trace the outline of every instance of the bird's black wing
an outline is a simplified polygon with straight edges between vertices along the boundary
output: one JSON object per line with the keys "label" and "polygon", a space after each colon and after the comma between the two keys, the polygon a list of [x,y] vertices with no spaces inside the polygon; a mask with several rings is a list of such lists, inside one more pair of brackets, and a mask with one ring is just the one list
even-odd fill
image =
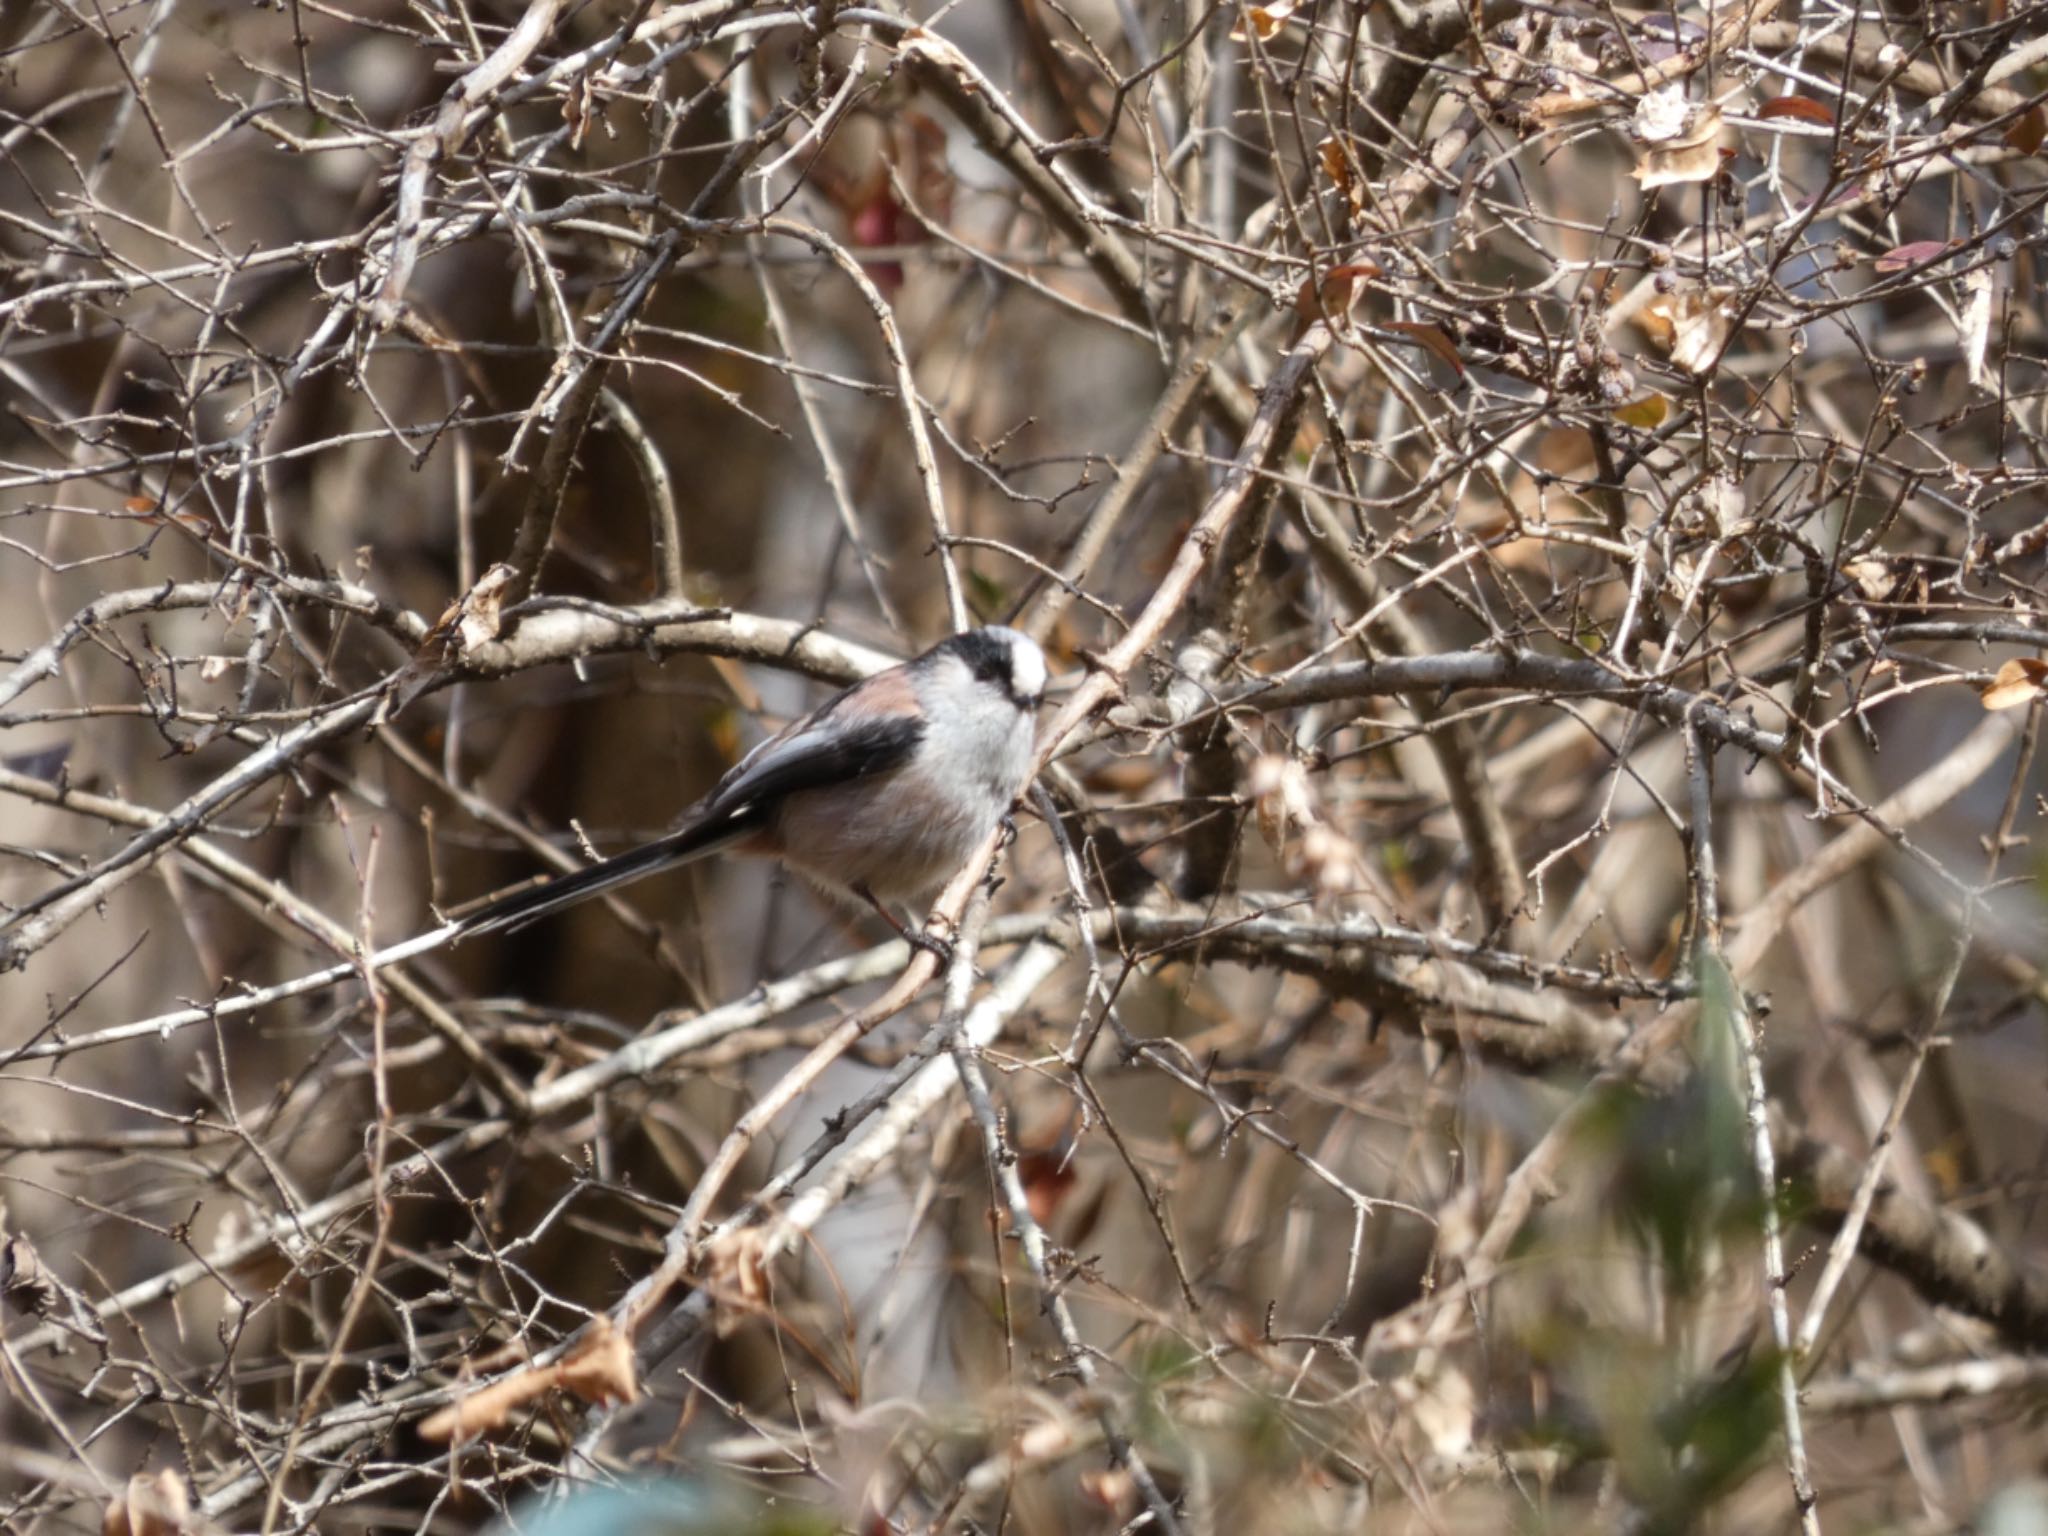
{"label": "bird's black wing", "polygon": [[770,739],[745,758],[717,785],[702,805],[705,821],[744,816],[754,808],[764,807],[792,793],[829,787],[900,768],[911,759],[925,730],[919,715],[891,713],[854,720],[833,716],[831,705],[788,731]]}
{"label": "bird's black wing", "polygon": [[888,713],[853,722],[829,718],[838,700],[759,747],[732,770],[677,829],[649,843],[579,870],[499,896],[458,920],[461,937],[514,928],[608,890],[668,868],[695,861],[743,841],[766,828],[773,804],[788,793],[832,786],[899,767],[910,759],[923,732],[919,716]]}

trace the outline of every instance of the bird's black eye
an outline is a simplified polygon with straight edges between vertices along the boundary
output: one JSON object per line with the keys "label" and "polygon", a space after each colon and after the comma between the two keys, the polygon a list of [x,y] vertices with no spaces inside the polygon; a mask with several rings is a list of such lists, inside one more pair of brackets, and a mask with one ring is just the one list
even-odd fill
{"label": "bird's black eye", "polygon": [[1045,686],[1045,668],[1037,648],[1026,637],[995,627],[958,634],[941,645],[965,667],[976,681],[985,684],[1015,705],[1028,710],[1036,708]]}
{"label": "bird's black eye", "polygon": [[999,651],[982,651],[974,657],[971,664],[975,678],[1007,693],[1012,689],[1011,669],[1007,655]]}

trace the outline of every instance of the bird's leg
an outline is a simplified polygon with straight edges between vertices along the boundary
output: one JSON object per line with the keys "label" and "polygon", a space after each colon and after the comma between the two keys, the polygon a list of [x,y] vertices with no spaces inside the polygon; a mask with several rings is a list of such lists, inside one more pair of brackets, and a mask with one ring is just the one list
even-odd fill
{"label": "bird's leg", "polygon": [[870,906],[900,938],[913,947],[931,954],[938,960],[942,969],[950,965],[953,955],[953,945],[948,941],[919,928],[912,928],[899,919],[865,884],[856,884],[851,887],[854,894]]}

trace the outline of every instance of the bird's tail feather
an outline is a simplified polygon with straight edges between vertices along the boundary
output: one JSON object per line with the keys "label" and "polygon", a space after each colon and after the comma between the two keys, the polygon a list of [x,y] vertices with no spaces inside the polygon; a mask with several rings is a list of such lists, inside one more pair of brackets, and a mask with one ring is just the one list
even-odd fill
{"label": "bird's tail feather", "polygon": [[515,928],[629,882],[715,854],[750,837],[759,829],[751,819],[743,817],[685,826],[647,844],[580,869],[487,901],[452,924],[456,939]]}

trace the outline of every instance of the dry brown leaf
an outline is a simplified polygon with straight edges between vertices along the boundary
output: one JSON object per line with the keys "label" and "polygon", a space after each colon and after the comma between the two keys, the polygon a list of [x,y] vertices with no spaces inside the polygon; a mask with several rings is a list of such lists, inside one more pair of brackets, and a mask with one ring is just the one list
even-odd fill
{"label": "dry brown leaf", "polygon": [[459,1443],[505,1427],[517,1409],[549,1392],[556,1384],[557,1367],[528,1367],[465,1395],[420,1422],[419,1435],[430,1441]]}
{"label": "dry brown leaf", "polygon": [[637,1402],[639,1387],[630,1336],[615,1327],[609,1318],[600,1314],[567,1356],[552,1365],[527,1367],[464,1396],[422,1421],[418,1429],[422,1437],[436,1442],[461,1441],[504,1427],[517,1409],[559,1388],[593,1405]]}
{"label": "dry brown leaf", "polygon": [[1638,400],[1614,408],[1614,417],[1623,424],[1648,430],[1660,426],[1669,415],[1669,402],[1663,395],[1653,392]]}
{"label": "dry brown leaf", "polygon": [[1849,579],[1865,599],[1875,602],[1882,602],[1891,595],[1896,583],[1890,562],[1882,556],[1866,555],[1844,562],[1842,574]]}
{"label": "dry brown leaf", "polygon": [[1362,888],[1367,878],[1363,857],[1355,845],[1325,819],[1304,765],[1291,758],[1269,753],[1252,762],[1246,785],[1254,799],[1255,819],[1267,843],[1280,856],[1291,877],[1311,887],[1318,896],[1338,895]]}
{"label": "dry brown leaf", "polygon": [[516,573],[511,565],[500,562],[487,569],[459,602],[455,626],[455,654],[461,656],[477,646],[498,639],[501,632],[501,611],[504,599],[511,587]]}
{"label": "dry brown leaf", "polygon": [[2036,155],[2048,140],[2048,109],[2036,104],[2014,121],[2003,136],[2005,144],[2025,155]]}
{"label": "dry brown leaf", "polygon": [[471,588],[443,611],[397,676],[378,712],[378,722],[403,709],[433,685],[445,660],[458,660],[478,646],[498,638],[502,631],[502,607],[515,573],[509,564],[499,563],[487,569]]}
{"label": "dry brown leaf", "polygon": [[1465,372],[1465,366],[1450,338],[1441,326],[1431,323],[1394,321],[1387,324],[1387,329],[1408,337],[1428,351],[1453,367],[1461,377]]}
{"label": "dry brown leaf", "polygon": [[721,1336],[728,1335],[747,1314],[765,1308],[769,1294],[765,1233],[759,1228],[749,1227],[717,1236],[705,1246],[703,1257],[705,1285],[719,1301],[716,1326]]}
{"label": "dry brown leaf", "polygon": [[1638,322],[1653,341],[1666,348],[1674,365],[1694,374],[1703,373],[1721,354],[1734,328],[1733,290],[1691,284],[1654,297],[1638,314]]}
{"label": "dry brown leaf", "polygon": [[1261,41],[1269,39],[1278,33],[1298,8],[1299,0],[1275,0],[1274,4],[1249,6],[1229,34],[1231,40],[1243,42],[1254,32]]}
{"label": "dry brown leaf", "polygon": [[190,1499],[183,1480],[175,1471],[164,1469],[152,1477],[139,1474],[130,1478],[122,1494],[109,1504],[103,1515],[102,1536],[169,1536],[189,1529]]}
{"label": "dry brown leaf", "polygon": [[582,1401],[597,1406],[638,1401],[640,1392],[631,1337],[614,1326],[609,1318],[600,1314],[578,1346],[557,1367],[560,1385]]}
{"label": "dry brown leaf", "polygon": [[1352,182],[1351,163],[1340,140],[1334,136],[1328,136],[1319,141],[1316,148],[1319,161],[1326,175],[1339,190],[1349,193]]}
{"label": "dry brown leaf", "polygon": [[1720,138],[1723,116],[1718,108],[1709,106],[1701,109],[1682,131],[1667,142],[1653,143],[1641,153],[1634,175],[1645,190],[1661,186],[1706,181],[1718,174],[1721,164]]}
{"label": "dry brown leaf", "polygon": [[1026,1151],[1018,1153],[1017,1169],[1025,1195],[1027,1209],[1033,1220],[1042,1228],[1049,1226],[1078,1180],[1070,1160],[1060,1151]]}
{"label": "dry brown leaf", "polygon": [[1819,102],[1798,96],[1780,96],[1764,101],[1758,108],[1757,117],[1768,120],[1788,118],[1824,127],[1834,127],[1836,119],[1831,111]]}
{"label": "dry brown leaf", "polygon": [[1335,321],[1347,316],[1360,291],[1362,279],[1379,275],[1382,269],[1375,263],[1361,262],[1335,267],[1324,273],[1320,279],[1305,278],[1297,294],[1295,307],[1298,319],[1305,325],[1324,319]]}
{"label": "dry brown leaf", "polygon": [[581,148],[593,113],[594,83],[591,75],[586,71],[564,96],[562,108],[563,119],[570,129],[570,148],[575,151]]}
{"label": "dry brown leaf", "polygon": [[640,1389],[630,1337],[601,1314],[568,1355],[552,1365],[527,1367],[464,1396],[424,1420],[418,1428],[422,1437],[435,1442],[464,1441],[505,1427],[518,1409],[556,1389],[563,1390],[592,1405],[637,1402]]}
{"label": "dry brown leaf", "polygon": [[28,1312],[40,1316],[47,1312],[58,1299],[58,1288],[44,1267],[32,1242],[25,1236],[13,1233],[0,1246],[0,1294]]}
{"label": "dry brown leaf", "polygon": [[1991,683],[1980,692],[1980,702],[1987,711],[1998,711],[2029,704],[2041,696],[2048,681],[2048,663],[2036,658],[2012,658],[2002,664]]}

